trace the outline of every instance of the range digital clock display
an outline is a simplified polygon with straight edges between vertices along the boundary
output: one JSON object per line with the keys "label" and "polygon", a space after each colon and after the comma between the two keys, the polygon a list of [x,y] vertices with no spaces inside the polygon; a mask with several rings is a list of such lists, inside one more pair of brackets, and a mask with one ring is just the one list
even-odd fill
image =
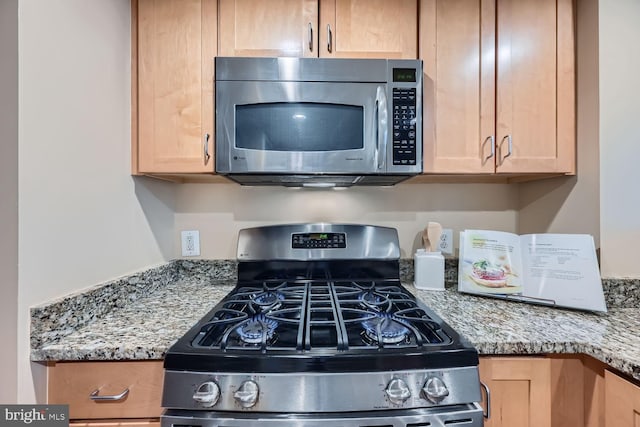
{"label": "range digital clock display", "polygon": [[310,240],[328,240],[328,234],[326,233],[317,233],[315,234],[310,234],[309,237]]}
{"label": "range digital clock display", "polygon": [[346,248],[346,233],[297,233],[292,235],[292,248],[297,249],[323,249]]}

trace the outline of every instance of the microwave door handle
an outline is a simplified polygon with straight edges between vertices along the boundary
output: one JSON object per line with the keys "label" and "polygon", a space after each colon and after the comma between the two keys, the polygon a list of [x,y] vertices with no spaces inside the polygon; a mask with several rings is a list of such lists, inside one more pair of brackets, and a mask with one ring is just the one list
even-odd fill
{"label": "microwave door handle", "polygon": [[385,165],[387,146],[387,122],[388,118],[386,94],[385,89],[382,85],[377,88],[375,118],[376,122],[376,148],[377,168],[382,170]]}

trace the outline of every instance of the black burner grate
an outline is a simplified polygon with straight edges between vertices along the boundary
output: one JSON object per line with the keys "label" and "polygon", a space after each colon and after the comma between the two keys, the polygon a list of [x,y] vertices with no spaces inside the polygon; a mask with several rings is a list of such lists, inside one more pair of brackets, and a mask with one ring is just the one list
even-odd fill
{"label": "black burner grate", "polygon": [[305,280],[281,281],[277,280],[241,284],[218,305],[207,322],[200,325],[200,330],[191,344],[195,348],[211,348],[225,351],[240,350],[252,350],[261,352],[296,351],[301,352],[329,350],[338,351],[396,348],[420,348],[431,345],[446,345],[453,341],[418,303],[416,299],[395,281],[351,281]]}

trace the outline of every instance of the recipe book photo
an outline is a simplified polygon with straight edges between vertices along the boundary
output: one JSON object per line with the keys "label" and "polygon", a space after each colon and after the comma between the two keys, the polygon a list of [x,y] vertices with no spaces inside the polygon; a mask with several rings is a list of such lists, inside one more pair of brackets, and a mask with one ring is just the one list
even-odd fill
{"label": "recipe book photo", "polygon": [[607,312],[593,237],[585,234],[552,234],[548,233],[519,235],[506,232],[486,230],[466,230],[460,233],[460,245],[458,283],[458,291],[537,304],[566,307],[592,311]]}

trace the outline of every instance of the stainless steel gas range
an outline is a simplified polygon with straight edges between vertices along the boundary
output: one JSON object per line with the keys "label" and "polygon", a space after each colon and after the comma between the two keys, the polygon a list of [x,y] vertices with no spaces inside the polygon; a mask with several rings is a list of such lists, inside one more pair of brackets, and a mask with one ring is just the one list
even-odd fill
{"label": "stainless steel gas range", "polygon": [[474,427],[483,425],[477,351],[400,284],[399,275],[399,248],[397,232],[391,228],[360,225],[341,225],[320,223],[271,226],[240,230],[237,257],[239,262],[237,287],[169,349],[165,359],[162,427],[244,427],[255,426],[314,427],[425,426]]}

